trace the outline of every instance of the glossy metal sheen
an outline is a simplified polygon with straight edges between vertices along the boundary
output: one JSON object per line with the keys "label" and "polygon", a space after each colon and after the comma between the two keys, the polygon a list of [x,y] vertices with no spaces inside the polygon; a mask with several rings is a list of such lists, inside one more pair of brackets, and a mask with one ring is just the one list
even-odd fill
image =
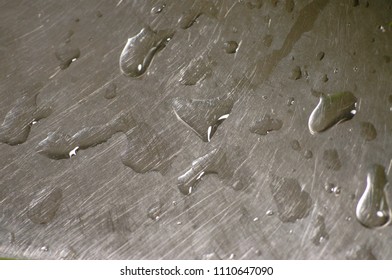
{"label": "glossy metal sheen", "polygon": [[[390,216],[392,170],[392,1],[313,0],[167,1],[122,0],[110,1],[14,1],[0,0],[0,257],[46,259],[386,259],[392,259],[392,229],[384,220],[373,228],[364,227],[356,218],[357,205],[367,186],[367,177],[375,164],[382,176],[383,211]],[[350,93],[350,100],[339,102],[340,93]],[[315,120],[309,120],[313,111]]]}

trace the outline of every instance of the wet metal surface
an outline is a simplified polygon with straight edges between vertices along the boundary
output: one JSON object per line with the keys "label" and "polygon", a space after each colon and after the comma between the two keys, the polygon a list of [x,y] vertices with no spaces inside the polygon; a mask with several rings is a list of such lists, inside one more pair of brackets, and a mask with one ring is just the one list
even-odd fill
{"label": "wet metal surface", "polygon": [[390,1],[267,0],[215,1],[126,1],[12,1],[0,0],[0,256],[43,259],[392,259],[391,204],[392,154],[392,5]]}

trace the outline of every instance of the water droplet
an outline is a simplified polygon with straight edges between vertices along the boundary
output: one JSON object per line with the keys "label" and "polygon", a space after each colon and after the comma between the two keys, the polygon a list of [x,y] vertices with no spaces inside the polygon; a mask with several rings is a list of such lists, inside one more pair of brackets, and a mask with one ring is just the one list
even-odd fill
{"label": "water droplet", "polygon": [[175,223],[178,225],[181,225],[183,223],[179,221],[180,222]]}
{"label": "water droplet", "polygon": [[209,139],[208,134],[208,130],[211,126],[210,137],[211,139],[214,134],[220,125],[226,120],[221,118],[221,117],[230,113],[234,104],[234,100],[228,95],[225,96],[212,99],[200,100],[185,98],[175,98],[172,103],[173,109],[178,119],[194,131],[204,142],[208,142]]}
{"label": "water droplet", "polygon": [[284,222],[295,222],[299,219],[302,219],[308,216],[310,212],[313,203],[309,193],[303,190],[297,180],[292,178],[276,178],[272,184],[270,185],[274,201],[276,203],[280,220]]}
{"label": "water droplet", "polygon": [[209,58],[207,59],[203,58],[202,56],[191,61],[189,65],[181,72],[183,73],[181,78],[180,81],[181,84],[189,86],[194,85],[208,77],[212,74],[212,67],[213,63]]}
{"label": "water droplet", "polygon": [[47,246],[42,246],[40,249],[40,251],[47,252],[49,251],[49,247]]}
{"label": "water droplet", "polygon": [[285,3],[285,10],[289,13],[290,13],[294,10],[295,4],[294,0],[286,0]]}
{"label": "water droplet", "polygon": [[226,53],[231,54],[236,53],[238,48],[238,43],[235,41],[228,41],[224,43],[224,48]]}
{"label": "water droplet", "polygon": [[180,176],[178,178],[178,182],[177,184],[179,191],[185,195],[189,195],[196,186],[198,182],[202,179],[202,177],[208,174],[214,173],[220,175],[221,177],[224,175],[226,167],[226,156],[220,149],[215,149],[210,152],[199,158],[193,161],[191,167]]}
{"label": "water droplet", "polygon": [[343,92],[330,95],[321,94],[320,99],[318,104],[312,112],[309,118],[309,122],[308,123],[309,129],[312,134],[318,133],[326,130],[338,123],[351,119],[354,115],[353,111],[356,111],[357,99],[351,92]]}
{"label": "water droplet", "polygon": [[313,157],[313,155],[312,151],[308,150],[305,150],[304,153],[304,157],[307,159],[309,159]]}
{"label": "water droplet", "polygon": [[292,140],[290,143],[291,148],[296,151],[300,151],[301,149],[301,148],[300,144],[298,140]]}
{"label": "water droplet", "polygon": [[152,60],[155,54],[164,48],[169,40],[168,39],[174,37],[174,31],[170,30],[165,30],[153,31],[151,28],[147,27],[141,30],[137,35],[128,39],[126,44],[124,48],[121,53],[119,63],[121,71],[124,75],[132,77],[137,77],[141,75],[146,71]]}
{"label": "water droplet", "polygon": [[325,55],[325,53],[321,51],[322,52],[319,52],[316,56],[317,60],[321,61],[324,57]]}
{"label": "water droplet", "polygon": [[266,215],[269,216],[273,216],[274,215],[274,211],[270,210],[267,210]]}
{"label": "water droplet", "polygon": [[385,172],[384,167],[378,164],[374,164],[370,169],[367,175],[367,183],[366,188],[359,201],[358,202],[356,210],[356,216],[359,222],[364,226],[370,228],[374,228],[381,227],[389,223],[391,214],[391,211],[389,207],[385,191],[388,182],[386,176]]}
{"label": "water droplet", "polygon": [[384,33],[385,31],[386,33],[386,30],[384,26],[380,25],[379,28],[380,31]]}
{"label": "water droplet", "polygon": [[63,45],[59,47],[55,53],[56,58],[59,60],[60,64],[60,69],[64,70],[65,69],[69,67],[73,61],[74,61],[80,57],[80,52],[79,48],[71,47],[67,45]]}
{"label": "water droplet", "polygon": [[218,15],[218,10],[212,2],[208,1],[197,1],[190,9],[183,13],[178,21],[180,28],[185,29],[186,29],[192,26],[196,21],[200,15],[204,14],[211,17],[216,17],[217,13]]}
{"label": "water droplet", "polygon": [[354,66],[353,69],[354,72],[358,72],[359,68],[356,66]]}
{"label": "water droplet", "polygon": [[283,122],[279,119],[275,119],[271,117],[271,116],[267,114],[262,119],[257,121],[251,126],[250,131],[250,132],[261,135],[266,135],[271,132],[274,131],[280,130],[283,124]]}
{"label": "water droplet", "polygon": [[295,66],[291,72],[290,76],[289,78],[293,80],[297,80],[301,78],[302,76],[301,68],[299,66]]}
{"label": "water droplet", "polygon": [[112,99],[116,97],[117,95],[117,88],[116,84],[112,83],[110,83],[106,88],[104,96],[107,99]]}
{"label": "water droplet", "polygon": [[252,220],[255,222],[259,220],[259,219],[260,218],[256,217]]}
{"label": "water droplet", "polygon": [[317,231],[313,238],[312,237],[312,242],[317,246],[318,246],[329,239],[329,235],[327,231],[326,230],[325,220],[323,216],[318,214],[316,224]]}
{"label": "water droplet", "polygon": [[324,163],[327,169],[333,170],[336,171],[340,170],[341,166],[341,162],[339,158],[339,155],[336,149],[329,149],[324,151],[323,156]]}
{"label": "water droplet", "polygon": [[10,145],[16,145],[24,143],[28,138],[31,128],[31,124],[47,117],[51,114],[52,110],[49,106],[44,105],[38,107],[36,103],[37,97],[42,86],[41,84],[35,84],[35,85],[28,87],[23,90],[23,96],[15,101],[16,102],[12,109],[7,113],[3,122],[0,127],[0,142]]}
{"label": "water droplet", "polygon": [[73,251],[72,247],[70,247],[63,249],[60,253],[60,259],[65,260],[69,260],[76,259],[76,254],[74,250]]}
{"label": "water droplet", "polygon": [[268,35],[265,35],[263,39],[263,43],[266,47],[270,47],[272,43],[273,39],[273,36],[270,34],[266,34]]}
{"label": "water droplet", "polygon": [[247,1],[246,3],[246,7],[250,9],[260,9],[262,6],[262,0],[250,0],[252,1]]}
{"label": "water droplet", "polygon": [[350,216],[348,216],[344,219],[349,222],[352,220],[352,217]]}
{"label": "water droplet", "polygon": [[293,97],[290,97],[287,101],[287,105],[290,106],[294,104],[294,102],[295,102]]}
{"label": "water droplet", "polygon": [[160,219],[161,211],[161,203],[158,202],[153,204],[148,208],[148,211],[147,216],[151,219],[155,221],[156,221]]}
{"label": "water droplet", "polygon": [[151,9],[151,14],[157,14],[161,13],[166,6],[165,4],[161,4],[161,5],[156,6]]}
{"label": "water droplet", "polygon": [[366,141],[370,141],[375,139],[377,136],[377,132],[373,124],[369,122],[361,122],[361,135]]}
{"label": "water droplet", "polygon": [[335,186],[332,190],[335,195],[338,196],[341,194],[341,188],[339,186]]}
{"label": "water droplet", "polygon": [[324,187],[324,188],[327,193],[333,193],[333,191],[335,187],[336,186],[332,183],[327,183]]}
{"label": "water droplet", "polygon": [[51,222],[54,218],[61,204],[62,200],[62,192],[60,189],[56,189],[49,191],[45,189],[39,193],[35,197],[30,204],[27,214],[28,218],[33,222],[37,224],[47,224]]}

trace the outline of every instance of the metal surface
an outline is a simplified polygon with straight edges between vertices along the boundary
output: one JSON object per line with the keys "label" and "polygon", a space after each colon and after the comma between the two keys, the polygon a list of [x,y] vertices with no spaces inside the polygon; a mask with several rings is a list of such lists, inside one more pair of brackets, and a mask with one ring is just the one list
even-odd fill
{"label": "metal surface", "polygon": [[[392,227],[367,228],[357,221],[355,211],[373,164],[379,164],[378,171],[391,181],[392,135],[392,70],[390,60],[392,53],[392,5],[390,1],[326,1],[277,1],[11,1],[1,0],[0,8],[0,120],[4,120],[0,132],[0,254],[4,257],[51,259],[301,259],[392,258]],[[323,95],[334,117],[327,117],[328,125],[309,123],[309,117]],[[350,111],[342,111],[333,98],[342,92],[350,92],[355,96],[346,98]],[[392,194],[387,184],[384,194],[389,198]]]}

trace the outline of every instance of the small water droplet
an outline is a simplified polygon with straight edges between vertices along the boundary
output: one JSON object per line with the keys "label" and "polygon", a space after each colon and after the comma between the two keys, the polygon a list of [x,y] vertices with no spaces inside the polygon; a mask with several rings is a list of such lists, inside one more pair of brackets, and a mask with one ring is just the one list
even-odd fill
{"label": "small water droplet", "polygon": [[385,31],[386,33],[386,30],[384,26],[380,25],[379,28],[380,31],[384,33]]}
{"label": "small water droplet", "polygon": [[289,106],[293,105],[295,101],[294,97],[290,97],[287,101],[287,105]]}
{"label": "small water droplet", "polygon": [[319,52],[316,56],[317,60],[321,61],[324,57],[325,55],[325,53],[321,51],[322,52]]}
{"label": "small water droplet", "polygon": [[326,184],[325,184],[324,188],[327,193],[333,193],[334,188],[335,190],[335,185],[332,183],[328,183]]}
{"label": "small water droplet", "polygon": [[335,186],[332,190],[335,195],[338,196],[341,194],[341,188],[339,186]]}
{"label": "small water droplet", "polygon": [[352,217],[350,216],[348,216],[344,219],[349,222],[352,220]]}
{"label": "small water droplet", "polygon": [[293,80],[297,80],[301,78],[302,76],[301,68],[299,66],[295,66],[292,70],[289,78]]}
{"label": "small water droplet", "polygon": [[80,57],[80,52],[79,48],[77,48],[71,47],[67,45],[63,45],[59,47],[55,53],[56,58],[59,60],[60,64],[60,69],[64,70],[64,69],[68,68],[71,64],[73,62]]}
{"label": "small water droplet", "polygon": [[117,88],[116,84],[112,83],[110,83],[106,88],[104,96],[107,99],[112,99],[116,97],[117,95]]}
{"label": "small water droplet", "polygon": [[256,217],[252,220],[255,222],[259,220],[259,219],[260,218]]}
{"label": "small water droplet", "polygon": [[356,113],[357,99],[351,92],[343,92],[330,95],[321,94],[319,102],[315,108],[310,115],[308,124],[310,132],[313,134],[321,132],[326,130],[338,123],[348,120],[354,117],[355,113]]}
{"label": "small water droplet", "polygon": [[268,35],[265,35],[263,39],[263,43],[267,48],[270,47],[273,41],[273,36],[270,34],[266,34]]}
{"label": "small water droplet", "polygon": [[226,53],[231,54],[233,54],[237,52],[238,47],[238,43],[235,41],[228,41],[224,43],[224,48]]}
{"label": "small water droplet", "polygon": [[294,10],[295,4],[294,0],[286,0],[285,3],[285,10],[289,13],[290,13]]}
{"label": "small water droplet", "polygon": [[267,210],[266,215],[269,216],[273,216],[274,215],[274,211],[270,210]]}
{"label": "small water droplet", "polygon": [[281,129],[283,122],[279,119],[272,118],[271,116],[267,114],[262,119],[255,122],[250,128],[250,132],[261,135],[266,135],[273,131],[277,131]]}
{"label": "small water droplet", "polygon": [[183,223],[179,221],[178,223],[177,221],[177,225],[181,225]]}
{"label": "small water droplet", "polygon": [[312,207],[313,202],[308,192],[304,191],[299,183],[296,179],[292,178],[282,178],[276,177],[270,186],[273,198],[277,206],[279,219],[284,222],[289,222],[293,223],[308,216]]}
{"label": "small water droplet", "polygon": [[215,149],[201,157],[198,158],[192,162],[192,166],[180,176],[178,178],[178,182],[177,184],[179,191],[185,195],[189,195],[193,189],[201,179],[205,175],[213,173],[220,174],[218,173],[223,173],[222,169],[225,169],[225,164],[226,158],[225,153],[218,149]]}
{"label": "small water droplet", "polygon": [[148,208],[147,212],[147,216],[151,219],[155,221],[159,220],[160,219],[161,209],[161,204],[158,202],[153,204]]}
{"label": "small water droplet", "polygon": [[375,139],[377,136],[377,132],[373,124],[369,122],[361,122],[361,135],[366,141],[370,141]]}
{"label": "small water droplet", "polygon": [[388,183],[384,168],[384,167],[378,164],[374,164],[368,172],[367,177],[367,183],[366,188],[359,201],[358,202],[356,210],[356,216],[359,222],[366,227],[371,228],[375,228],[384,226],[390,222],[391,213],[385,191]]}
{"label": "small water droplet", "polygon": [[40,251],[47,252],[49,251],[49,247],[47,246],[42,246],[40,249]]}
{"label": "small water droplet", "polygon": [[33,222],[37,224],[48,224],[54,219],[62,201],[62,192],[60,189],[56,189],[49,191],[45,189],[38,193],[35,197],[30,204],[27,214],[28,218]]}
{"label": "small water droplet", "polygon": [[166,6],[165,4],[161,4],[161,5],[156,6],[151,9],[151,14],[157,14],[161,13]]}
{"label": "small water droplet", "polygon": [[296,151],[300,151],[301,149],[301,148],[300,144],[298,140],[292,140],[290,143],[291,148]]}
{"label": "small water droplet", "polygon": [[307,159],[309,159],[313,157],[313,155],[312,151],[308,150],[305,150],[304,153],[304,157]]}
{"label": "small water droplet", "polygon": [[327,149],[329,150],[325,150],[323,154],[323,158],[326,168],[332,170],[336,171],[340,170],[341,166],[341,162],[339,156],[339,155],[336,149]]}
{"label": "small water droplet", "polygon": [[339,72],[338,68],[335,68],[333,71],[335,74]]}

